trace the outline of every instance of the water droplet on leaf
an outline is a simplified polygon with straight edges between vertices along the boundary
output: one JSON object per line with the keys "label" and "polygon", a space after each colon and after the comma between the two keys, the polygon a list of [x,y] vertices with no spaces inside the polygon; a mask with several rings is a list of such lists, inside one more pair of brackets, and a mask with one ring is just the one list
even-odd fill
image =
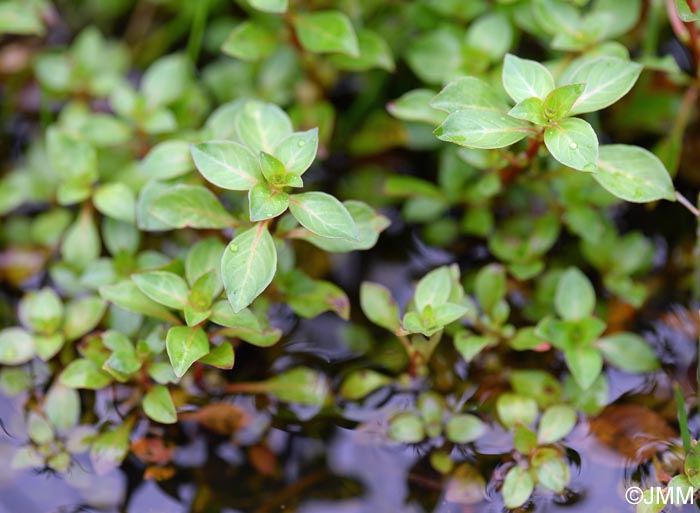
{"label": "water droplet on leaf", "polygon": [[577,143],[573,142],[572,141],[569,145],[569,148],[572,149],[577,149]]}

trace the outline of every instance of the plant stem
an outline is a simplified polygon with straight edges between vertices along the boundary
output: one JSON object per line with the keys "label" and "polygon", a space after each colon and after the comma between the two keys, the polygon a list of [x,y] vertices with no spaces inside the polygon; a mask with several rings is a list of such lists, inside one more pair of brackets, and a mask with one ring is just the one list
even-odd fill
{"label": "plant stem", "polygon": [[192,63],[196,63],[198,59],[201,48],[207,17],[209,4],[209,0],[199,0],[193,18],[187,46],[187,52]]}
{"label": "plant stem", "polygon": [[675,195],[680,204],[681,204],[686,208],[696,217],[700,218],[700,212],[696,206],[695,206],[689,201],[681,194],[676,190]]}
{"label": "plant stem", "polygon": [[677,382],[674,386],[674,392],[677,409],[678,420],[684,449],[687,455],[691,449],[691,441],[686,410],[685,407],[685,401],[680,387]]}
{"label": "plant stem", "polygon": [[264,393],[268,391],[268,386],[266,383],[246,382],[238,382],[236,383],[229,383],[225,388],[226,393],[246,393],[251,394]]}

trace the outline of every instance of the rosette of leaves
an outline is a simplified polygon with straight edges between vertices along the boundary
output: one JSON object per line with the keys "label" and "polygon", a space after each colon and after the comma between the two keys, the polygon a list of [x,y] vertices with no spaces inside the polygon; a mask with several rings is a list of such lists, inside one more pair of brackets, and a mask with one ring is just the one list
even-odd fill
{"label": "rosette of leaves", "polygon": [[540,63],[507,54],[504,61],[502,79],[504,89],[516,105],[512,107],[490,86],[475,77],[463,77],[449,84],[431,100],[430,105],[449,114],[435,131],[439,139],[474,149],[494,149],[507,148],[524,139],[528,138],[528,148],[523,155],[513,155],[514,166],[527,167],[537,155],[541,143],[555,160],[567,167],[592,174],[599,184],[616,196],[627,201],[646,202],[661,199],[675,200],[673,185],[661,161],[648,151],[634,146],[620,145],[600,146],[592,126],[576,115],[598,111],[615,103],[632,88],[642,70],[640,65],[618,57],[602,56],[585,56],[575,60],[559,73],[556,80],[550,71]]}
{"label": "rosette of leaves", "polygon": [[435,392],[428,391],[420,394],[416,402],[415,411],[402,411],[393,415],[389,422],[388,436],[393,440],[408,443],[419,443],[427,438],[434,439],[441,437],[454,444],[465,444],[474,442],[486,432],[487,426],[478,416],[472,413],[465,413],[451,410],[442,396]]}
{"label": "rosette of leaves", "polygon": [[[517,463],[506,472],[501,489],[506,507],[513,509],[523,506],[538,485],[556,493],[562,493],[569,481],[570,475],[564,449],[559,442],[569,434],[576,424],[576,411],[570,404],[556,403],[548,405],[539,417],[536,430],[531,429],[538,416],[538,398],[542,402],[545,396],[530,393],[529,395],[508,392],[500,395],[496,403],[497,414],[502,424],[513,432],[513,442]],[[543,376],[523,374],[516,379],[521,383],[532,381],[537,383],[536,379]]]}
{"label": "rosette of leaves", "polygon": [[[221,257],[221,275],[227,296],[235,314],[239,313],[267,288],[275,276],[278,264],[278,244],[284,246],[284,239],[303,239],[327,251],[344,252],[372,247],[380,233],[387,225],[387,221],[361,202],[350,201],[344,204],[329,194],[322,192],[297,192],[303,185],[302,177],[315,158],[318,142],[318,131],[294,132],[289,118],[278,106],[250,100],[238,102],[222,107],[212,115],[208,123],[209,132],[218,139],[194,144],[191,149],[192,159],[201,176],[210,184],[229,193],[232,201],[237,201],[241,208],[240,216],[234,217],[206,186],[181,183],[169,188],[163,181],[151,181],[143,190],[139,199],[139,224],[143,229],[156,230],[179,228],[215,229],[234,228],[236,233]],[[150,166],[167,164],[154,156]],[[181,175],[189,173],[190,168],[184,166],[178,170]],[[158,156],[163,159],[174,158],[166,152]],[[189,150],[182,146],[173,150],[182,153]],[[187,162],[190,158],[185,154],[180,157]]]}
{"label": "rosette of leaves", "polygon": [[383,37],[377,32],[366,27],[356,30],[349,16],[339,10],[333,9],[309,11],[299,10],[285,0],[266,1],[260,0],[252,0],[248,2],[254,10],[249,19],[239,22],[228,36],[221,48],[224,54],[246,61],[260,61],[271,56],[281,47],[287,45],[306,52],[308,56],[321,55],[329,55],[333,65],[340,69],[352,71],[363,71],[374,68],[380,68],[393,72],[394,64],[391,49]]}
{"label": "rosette of leaves", "polygon": [[[700,485],[700,449],[696,441],[692,441],[690,449],[686,453],[682,463],[683,468],[681,472],[670,478],[666,484],[665,489],[662,490],[663,496],[667,493],[678,493],[683,497],[694,497],[697,489]],[[650,489],[645,490],[641,498],[641,502],[637,505],[636,509],[637,513],[658,513],[664,510],[667,505],[659,493],[660,487],[656,490]],[[677,497],[680,495],[669,495],[672,497]]]}
{"label": "rosette of leaves", "polygon": [[101,298],[94,296],[87,296],[70,300],[66,302],[50,287],[27,293],[20,302],[18,314],[22,326],[6,328],[0,331],[0,364],[16,366],[26,364],[36,357],[43,361],[48,361],[60,352],[66,344],[77,340],[93,330],[101,321],[107,305]]}
{"label": "rosette of leaves", "polygon": [[442,338],[445,328],[463,318],[472,318],[476,312],[473,302],[465,294],[460,279],[459,268],[455,265],[437,268],[427,274],[417,283],[415,293],[401,319],[398,306],[387,289],[377,283],[363,282],[360,292],[360,301],[363,312],[373,323],[394,333],[400,340],[411,361],[414,372],[426,364]]}
{"label": "rosette of leaves", "polygon": [[78,392],[55,381],[49,388],[44,398],[40,409],[33,409],[28,411],[25,418],[26,434],[28,438],[27,443],[16,450],[10,463],[11,467],[19,469],[28,468],[46,468],[61,472],[68,472],[75,456],[87,452],[97,432],[92,426],[80,424],[81,408]]}
{"label": "rosette of leaves", "polygon": [[648,342],[638,335],[626,332],[621,332],[602,336],[606,328],[606,323],[594,315],[596,299],[595,289],[589,279],[578,268],[569,268],[559,277],[554,298],[554,306],[557,316],[547,316],[540,321],[536,328],[535,335],[562,352],[572,376],[578,386],[585,391],[596,383],[602,372],[604,360],[627,372],[640,373],[652,371],[658,368],[659,364],[653,349]]}

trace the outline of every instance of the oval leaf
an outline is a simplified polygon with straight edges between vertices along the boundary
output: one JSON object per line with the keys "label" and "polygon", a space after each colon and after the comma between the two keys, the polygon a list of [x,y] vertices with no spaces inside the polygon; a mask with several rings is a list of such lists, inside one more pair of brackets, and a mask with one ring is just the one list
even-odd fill
{"label": "oval leaf", "polygon": [[277,255],[274,243],[266,225],[262,223],[239,234],[230,242],[221,259],[221,273],[228,299],[235,313],[239,312],[249,305],[271,282],[275,274],[277,266]]}
{"label": "oval leaf", "polygon": [[626,145],[606,145],[600,147],[600,153],[598,163],[598,172],[593,175],[600,185],[616,196],[624,200],[632,202],[646,202],[664,199],[675,201],[674,188],[669,174],[660,160],[652,153],[642,148]]}
{"label": "oval leaf", "polygon": [[250,150],[239,143],[228,141],[212,141],[191,145],[191,154],[197,168],[204,178],[211,183],[224,189],[233,190],[248,190],[259,182],[261,175],[260,167],[258,161]]}
{"label": "oval leaf", "polygon": [[359,239],[358,229],[351,215],[342,203],[331,195],[321,192],[309,192],[294,195],[290,197],[290,211],[294,216],[305,228],[318,235],[329,238],[337,238],[355,241]]}
{"label": "oval leaf", "polygon": [[203,329],[179,326],[169,328],[166,338],[166,346],[168,355],[174,371],[177,377],[182,377],[192,364],[209,352],[209,341],[207,336]]}
{"label": "oval leaf", "polygon": [[598,140],[594,130],[586,121],[578,118],[566,118],[552,125],[545,130],[544,141],[549,152],[556,160],[565,165],[577,170],[595,172],[597,168],[596,164],[598,160]]}
{"label": "oval leaf", "polygon": [[146,395],[143,400],[142,406],[144,411],[148,417],[157,422],[165,424],[174,424],[177,420],[177,413],[169,391],[167,387],[163,385],[158,385],[151,388]]}

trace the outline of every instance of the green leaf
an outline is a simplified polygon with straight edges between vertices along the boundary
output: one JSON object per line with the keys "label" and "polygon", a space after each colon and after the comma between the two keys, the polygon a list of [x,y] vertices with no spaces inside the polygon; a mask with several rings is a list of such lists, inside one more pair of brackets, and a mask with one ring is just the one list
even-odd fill
{"label": "green leaf", "polygon": [[416,121],[428,123],[432,125],[439,125],[446,117],[445,113],[438,110],[431,106],[431,101],[436,97],[434,91],[427,89],[414,89],[404,94],[387,105],[387,110],[396,118],[406,121]]}
{"label": "green leaf", "polygon": [[87,359],[78,359],[72,361],[61,373],[59,377],[60,382],[64,385],[71,388],[91,389],[96,390],[107,386],[111,381],[111,377],[106,373],[101,370],[91,361]]}
{"label": "green leaf", "polygon": [[389,429],[388,436],[394,440],[405,443],[419,443],[426,437],[425,430],[422,420],[414,414],[409,412],[402,412],[393,417],[389,422]]}
{"label": "green leaf", "polygon": [[517,103],[521,102],[528,98],[535,97],[544,100],[547,96],[555,87],[554,79],[548,69],[538,62],[520,58],[510,53],[505,56],[502,76],[503,86],[510,97]]}
{"label": "green leaf", "polygon": [[34,332],[46,335],[50,335],[56,332],[62,324],[64,313],[64,309],[63,304],[57,294],[50,288],[44,288],[37,291],[32,291],[26,294],[21,300],[18,313],[21,323]]}
{"label": "green leaf", "polygon": [[555,307],[558,314],[562,319],[569,320],[579,320],[591,315],[595,306],[596,297],[594,289],[589,279],[577,268],[570,267],[559,279],[556,291],[555,300]]}
{"label": "green leaf", "polygon": [[145,396],[142,403],[143,409],[148,417],[157,422],[164,424],[173,424],[177,422],[177,413],[169,391],[167,387],[163,385],[156,385],[149,390]]}
{"label": "green leaf", "polygon": [[565,461],[560,457],[555,457],[554,455],[539,463],[535,470],[539,484],[557,493],[562,493],[569,481],[570,477],[569,469]]}
{"label": "green leaf", "polygon": [[470,148],[487,149],[494,149],[509,146],[533,133],[528,123],[511,117],[504,113],[473,108],[467,108],[451,113],[433,133],[440,139]]}
{"label": "green leaf", "polygon": [[585,84],[571,84],[556,88],[548,94],[544,101],[543,107],[544,111],[543,113],[545,118],[551,121],[557,121],[567,116],[578,98],[581,96],[585,88]]}
{"label": "green leaf", "polygon": [[339,53],[357,57],[361,56],[358,40],[351,22],[345,14],[339,11],[330,10],[328,11],[320,11],[299,14],[293,18],[293,24],[301,45],[307,50],[317,53]]}
{"label": "green leaf", "polygon": [[35,35],[43,35],[46,30],[42,21],[41,8],[36,3],[19,1],[5,1],[0,4],[0,34]]}
{"label": "green leaf", "polygon": [[445,427],[445,434],[448,440],[454,443],[460,444],[464,444],[476,441],[479,438],[486,432],[487,427],[482,420],[474,415],[468,414],[458,414],[451,417],[448,421]]}
{"label": "green leaf", "polygon": [[318,145],[318,128],[314,128],[304,132],[296,132],[291,134],[280,141],[275,148],[273,154],[282,164],[287,171],[296,175],[301,176],[311,165],[316,156]]}
{"label": "green leaf", "polygon": [[465,330],[463,330],[458,332],[454,337],[454,344],[455,348],[465,361],[470,362],[484,349],[495,344],[498,340],[488,336],[484,336],[474,335]]}
{"label": "green leaf", "polygon": [[538,436],[538,440],[540,444],[550,444],[558,441],[568,435],[575,425],[577,420],[575,409],[569,405],[562,404],[551,406],[544,411],[539,423]]}
{"label": "green leaf", "polygon": [[478,50],[488,57],[492,62],[499,61],[511,47],[513,40],[513,31],[512,24],[502,12],[491,12],[481,16],[470,24],[465,37],[465,42],[469,48]]}
{"label": "green leaf", "polygon": [[675,0],[675,4],[678,15],[681,20],[687,23],[693,23],[700,20],[700,11],[693,12],[687,0]]}
{"label": "green leaf", "polygon": [[514,391],[518,394],[530,396],[536,400],[540,408],[544,408],[560,401],[562,394],[562,387],[558,380],[548,373],[540,370],[513,370],[508,377],[510,384]]}
{"label": "green leaf", "polygon": [[280,187],[287,185],[295,187],[301,187],[303,183],[300,177],[292,173],[288,173],[283,163],[272,155],[265,152],[261,152],[260,157],[260,165],[264,178],[272,185]]}
{"label": "green leaf", "polygon": [[661,161],[652,153],[642,148],[626,145],[605,145],[600,147],[600,153],[598,163],[598,172],[593,175],[599,184],[614,195],[624,200],[632,202],[646,202],[664,199],[675,202],[675,196],[673,184],[669,175]]}
{"label": "green leaf", "polygon": [[48,361],[60,351],[64,345],[66,340],[64,336],[60,334],[56,334],[47,336],[35,335],[34,338],[34,343],[36,350],[36,355],[44,361]]}
{"label": "green leaf", "polygon": [[179,324],[180,320],[167,309],[151,299],[139,290],[136,284],[130,280],[126,280],[113,285],[104,286],[100,288],[100,294],[104,299],[113,303],[120,307],[130,311],[174,323]]}
{"label": "green leaf", "polygon": [[370,207],[364,203],[357,201],[347,201],[343,203],[352,217],[358,229],[359,239],[356,241],[345,239],[332,239],[320,236],[305,230],[300,230],[295,236],[311,243],[325,251],[342,253],[357,250],[369,249],[375,245],[381,232],[389,226],[390,222],[386,217],[378,214]]}
{"label": "green leaf", "polygon": [[308,192],[290,196],[290,203],[289,207],[292,214],[303,226],[312,232],[323,237],[346,239],[353,241],[359,240],[358,229],[351,215],[342,203],[334,197],[324,192]]}
{"label": "green leaf", "polygon": [[90,263],[98,258],[101,252],[101,243],[98,231],[92,216],[92,212],[87,208],[83,208],[75,222],[70,227],[66,232],[61,247],[61,253],[64,261],[79,270],[83,269]]}
{"label": "green leaf", "polygon": [[443,84],[464,73],[461,69],[463,62],[463,34],[449,26],[442,26],[421,34],[410,42],[408,49],[404,52],[405,58],[413,72],[424,82],[430,84]]}
{"label": "green leaf", "polygon": [[518,119],[541,125],[547,124],[547,120],[544,115],[544,102],[539,98],[535,97],[531,97],[520,102],[511,109],[508,113],[509,116]]}
{"label": "green leaf", "polygon": [[420,313],[429,305],[434,309],[445,304],[448,300],[451,288],[451,277],[449,267],[441,267],[431,271],[422,278],[417,285],[414,297],[416,308]]}
{"label": "green leaf", "polygon": [[179,140],[168,140],[157,144],[152,148],[141,162],[141,170],[152,179],[165,180],[181,176],[186,174],[195,169],[190,152],[190,145],[188,142]]}
{"label": "green leaf", "polygon": [[528,500],[534,489],[534,481],[529,471],[521,467],[516,465],[509,470],[506,475],[503,484],[502,492],[505,506],[510,509],[514,509],[520,507]]}
{"label": "green leaf", "polygon": [[595,381],[601,373],[603,365],[603,361],[600,353],[596,348],[588,346],[579,346],[566,350],[564,354],[569,369],[578,385],[584,390],[589,388]]}
{"label": "green leaf", "polygon": [[43,410],[52,426],[60,433],[66,433],[78,424],[80,413],[80,398],[78,393],[73,389],[65,387],[58,382],[55,382],[48,391],[44,400]]}
{"label": "green leaf", "polygon": [[627,332],[620,332],[600,339],[596,344],[598,348],[602,353],[604,358],[616,367],[628,372],[635,373],[641,373],[653,371],[659,368],[659,362],[653,349],[647,341],[638,335]]}
{"label": "green leaf", "polygon": [[137,220],[137,225],[140,230],[147,231],[169,230],[170,226],[154,216],[150,211],[151,207],[157,198],[171,187],[170,185],[154,180],[147,182],[141,189],[137,201],[137,210],[136,214]]}
{"label": "green leaf", "polygon": [[27,433],[29,437],[35,444],[40,445],[48,444],[50,442],[54,439],[54,433],[49,423],[42,415],[35,411],[30,411],[27,418],[26,427]]}
{"label": "green leaf", "polygon": [[322,406],[326,401],[330,393],[329,385],[325,377],[318,372],[310,368],[304,367],[295,367],[267,380],[263,383],[265,391],[273,395],[282,401],[313,406]]}
{"label": "green leaf", "polygon": [[235,361],[235,354],[232,346],[230,342],[222,342],[221,344],[215,347],[206,355],[199,359],[200,362],[217,368],[229,370],[233,368]]}
{"label": "green leaf", "polygon": [[594,130],[586,121],[578,118],[566,118],[546,128],[544,137],[545,145],[552,156],[561,163],[574,169],[593,172],[597,171],[598,153],[598,140]]}
{"label": "green leaf", "polygon": [[193,284],[202,276],[213,270],[219,282],[220,281],[221,259],[225,249],[224,244],[218,239],[213,237],[198,241],[188,252],[185,262],[185,274],[189,283]]}
{"label": "green leaf", "polygon": [[154,216],[173,228],[183,228],[187,227],[198,228],[209,228],[213,229],[230,227],[235,221],[224,208],[214,194],[203,186],[193,186],[180,184],[166,190],[159,195],[150,207],[150,211]]}
{"label": "green leaf", "polygon": [[93,202],[98,211],[107,216],[129,223],[135,223],[136,198],[132,190],[124,184],[117,182],[104,184],[96,189],[93,195]]}
{"label": "green leaf", "polygon": [[149,104],[153,107],[158,107],[170,104],[182,96],[191,82],[191,64],[189,60],[185,55],[177,54],[173,54],[161,58],[151,65],[144,74],[141,86],[143,93]]}
{"label": "green leaf", "polygon": [[249,148],[256,156],[261,150],[272,154],[277,144],[293,132],[291,121],[285,112],[276,105],[253,100],[248,100],[242,107],[235,118],[235,127],[238,140]]}
{"label": "green leaf", "polygon": [[340,394],[344,399],[353,401],[362,399],[373,392],[392,383],[392,378],[386,375],[371,369],[360,369],[352,372],[344,379],[339,391]]}
{"label": "green leaf", "polygon": [[191,146],[192,157],[198,170],[207,181],[221,188],[231,190],[248,190],[256,184],[261,178],[260,166],[254,154],[247,148],[239,143],[228,141],[211,141],[197,144]]}
{"label": "green leaf", "polygon": [[286,11],[288,7],[288,0],[248,0],[248,2],[252,7],[256,9],[264,12],[277,13],[282,13]]}
{"label": "green leaf", "polygon": [[496,409],[499,417],[504,426],[511,428],[519,423],[526,426],[533,423],[537,415],[538,411],[536,401],[532,398],[517,394],[507,392],[500,395],[497,400]]}
{"label": "green leaf", "polygon": [[474,283],[476,298],[485,312],[491,312],[497,304],[505,298],[507,290],[506,274],[505,269],[502,265],[496,264],[489,264],[481,269],[477,275]]}
{"label": "green leaf", "polygon": [[585,83],[585,89],[575,102],[569,113],[570,116],[600,110],[611,105],[628,93],[635,83],[642,69],[642,65],[629,61],[613,57],[592,57],[576,61],[565,71],[561,81],[563,85]]}
{"label": "green leaf", "polygon": [[277,266],[277,252],[272,238],[266,225],[261,223],[237,235],[230,243],[224,253],[221,262],[221,273],[228,299],[235,313],[239,312],[250,304],[271,282],[275,274]]}
{"label": "green leaf", "polygon": [[513,437],[513,444],[515,449],[522,454],[529,455],[537,446],[537,436],[533,431],[526,427],[521,425],[517,425],[514,430]]}
{"label": "green leaf", "polygon": [[449,83],[430,101],[430,105],[434,108],[450,113],[468,108],[490,110],[502,113],[508,110],[508,105],[501,96],[499,96],[492,86],[477,78],[473,77],[462,77],[454,80]]}
{"label": "green leaf", "polygon": [[180,326],[174,326],[169,329],[166,338],[166,346],[168,355],[174,371],[177,377],[182,377],[192,364],[200,358],[209,353],[209,341],[207,336],[203,329]]}
{"label": "green leaf", "polygon": [[107,306],[104,300],[97,297],[86,297],[70,301],[66,306],[65,313],[65,318],[63,326],[63,333],[68,341],[76,340],[93,330],[99,323],[103,316]]}
{"label": "green leaf", "polygon": [[174,273],[166,271],[152,271],[132,275],[131,278],[136,285],[146,296],[160,304],[176,309],[182,310],[187,304],[189,292],[189,288],[184,279]]}
{"label": "green leaf", "polygon": [[249,61],[257,61],[267,57],[274,51],[277,45],[277,41],[276,34],[260,24],[253,21],[248,20],[236,26],[222,45],[221,50],[224,54],[244,60]]}
{"label": "green leaf", "polygon": [[[344,291],[331,282],[321,280],[303,279],[295,279],[293,276],[294,285],[286,289],[287,296],[286,301],[295,313],[305,318],[311,318],[327,311],[332,311],[345,320],[349,320],[349,311],[350,307],[349,300]],[[291,275],[297,277],[297,272]]]}
{"label": "green leaf", "polygon": [[47,147],[48,157],[52,166],[61,180],[76,184],[83,184],[89,186],[98,177],[97,156],[95,148],[86,141],[62,131],[55,127],[50,127],[47,132]]}
{"label": "green leaf", "polygon": [[398,306],[392,297],[390,291],[381,285],[369,282],[362,282],[360,290],[360,303],[362,310],[369,320],[378,325],[394,333],[400,328],[399,312]]}
{"label": "green leaf", "polygon": [[98,475],[104,475],[118,467],[129,452],[129,439],[134,421],[130,419],[109,430],[104,432],[96,437],[90,449],[90,459],[95,470]]}
{"label": "green leaf", "polygon": [[356,71],[367,71],[373,68],[379,68],[390,72],[394,71],[395,67],[394,61],[391,49],[387,41],[378,34],[370,30],[364,29],[357,30],[357,36],[360,56],[356,57],[345,54],[337,54],[331,57],[334,65],[343,70]]}
{"label": "green leaf", "polygon": [[21,328],[15,327],[7,328],[0,331],[0,364],[9,365],[17,365],[25,363],[31,360],[35,354],[35,343],[30,333]]}

